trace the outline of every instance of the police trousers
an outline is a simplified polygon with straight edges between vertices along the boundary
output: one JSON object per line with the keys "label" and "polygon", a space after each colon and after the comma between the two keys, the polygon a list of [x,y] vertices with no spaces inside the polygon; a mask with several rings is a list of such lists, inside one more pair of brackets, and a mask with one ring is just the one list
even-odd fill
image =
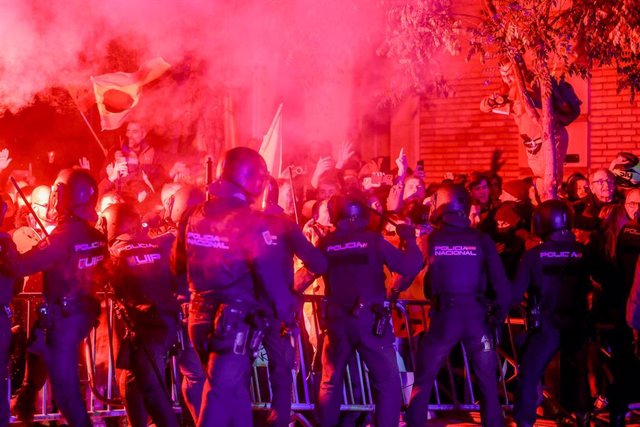
{"label": "police trousers", "polygon": [[197,422],[198,416],[201,408],[202,394],[205,381],[205,374],[203,366],[197,353],[188,335],[188,328],[184,325],[180,325],[183,330],[183,335],[184,347],[177,358],[177,362],[182,379],[181,389],[184,402],[194,422]]}
{"label": "police trousers", "polygon": [[252,423],[252,410],[249,390],[250,384],[251,354],[236,354],[232,352],[218,352],[211,350],[211,342],[215,309],[211,304],[195,304],[193,298],[190,307],[188,324],[189,336],[205,367],[205,380],[201,407],[197,422],[197,427],[250,427]]}
{"label": "police trousers", "polygon": [[536,419],[536,410],[538,402],[538,385],[544,373],[545,369],[557,352],[560,351],[560,402],[567,411],[575,411],[580,415],[586,414],[590,408],[590,393],[588,383],[588,377],[584,335],[578,331],[567,331],[563,332],[553,326],[543,323],[542,328],[529,334],[521,357],[518,373],[518,384],[516,390],[513,412],[514,419],[520,425],[533,425]]}
{"label": "police trousers", "polygon": [[176,340],[177,318],[171,313],[153,315],[154,319],[145,319],[140,316],[135,316],[135,337],[129,336],[122,341],[118,357],[118,367],[123,369],[120,379],[120,389],[123,396],[129,424],[133,427],[147,427],[149,414],[157,427],[178,427],[177,417],[173,410],[169,392],[165,379],[169,351]]}
{"label": "police trousers", "polygon": [[11,340],[11,320],[9,316],[7,316],[3,310],[0,314],[0,389],[0,426],[4,426],[9,424],[10,412],[9,407],[8,384],[8,375],[9,355]]}
{"label": "police trousers", "polygon": [[61,307],[57,304],[49,305],[52,322],[46,333],[46,351],[43,355],[53,392],[54,401],[62,414],[70,425],[76,427],[91,426],[92,424],[86,409],[85,402],[81,393],[78,366],[79,359],[78,357],[79,345],[86,337],[96,321],[99,309],[99,305],[96,300],[96,310],[76,310],[68,314],[63,314]]}
{"label": "police trousers", "polygon": [[269,383],[270,381],[272,399],[267,421],[267,426],[278,427],[287,427],[290,421],[291,405],[291,399],[293,379],[292,372],[295,366],[295,343],[294,339],[297,333],[294,329],[290,333],[282,334],[280,322],[275,322],[266,331],[263,344],[267,354],[268,361]]}
{"label": "police trousers", "polygon": [[374,393],[375,413],[375,427],[398,427],[402,401],[400,377],[394,345],[394,336],[391,324],[387,326],[383,336],[379,337],[373,334],[375,315],[366,309],[356,318],[346,313],[336,313],[330,306],[327,322],[327,332],[323,348],[322,361],[322,377],[317,405],[317,415],[320,427],[333,427],[339,425],[340,407],[343,395],[343,385],[346,367],[356,349],[367,366]]}
{"label": "police trousers", "polygon": [[498,375],[497,352],[492,348],[489,327],[486,321],[486,309],[479,303],[461,304],[443,309],[432,308],[430,312],[431,321],[429,330],[420,340],[417,356],[415,378],[406,420],[410,427],[423,427],[428,419],[428,406],[433,385],[439,371],[454,346],[461,342],[465,347],[478,383],[480,398],[482,425],[489,427],[504,427],[504,420],[498,396]]}

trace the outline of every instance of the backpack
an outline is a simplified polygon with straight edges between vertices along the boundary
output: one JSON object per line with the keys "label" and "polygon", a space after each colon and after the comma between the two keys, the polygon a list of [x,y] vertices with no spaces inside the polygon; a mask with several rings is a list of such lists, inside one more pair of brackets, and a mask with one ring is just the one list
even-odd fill
{"label": "backpack", "polygon": [[[581,112],[580,106],[582,102],[578,97],[572,85],[563,79],[558,80],[552,78],[552,95],[554,108],[554,112],[557,122],[561,125],[566,127],[578,118]],[[561,106],[565,104],[569,106],[571,111],[562,111]]]}

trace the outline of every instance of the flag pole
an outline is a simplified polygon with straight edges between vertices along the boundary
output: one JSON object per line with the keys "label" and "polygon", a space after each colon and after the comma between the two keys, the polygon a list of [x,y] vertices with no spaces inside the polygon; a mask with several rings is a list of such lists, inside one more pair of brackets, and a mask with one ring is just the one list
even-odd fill
{"label": "flag pole", "polygon": [[93,137],[99,146],[102,152],[105,157],[107,156],[107,151],[100,139],[92,127],[86,116],[81,109],[77,101],[68,88],[67,90],[69,95],[75,104],[76,108]]}
{"label": "flag pole", "polygon": [[298,214],[296,199],[295,195],[294,186],[292,175],[292,167],[293,166],[289,165],[288,170],[289,170],[289,174],[290,188],[292,198],[295,217],[296,223],[298,225],[300,225]]}

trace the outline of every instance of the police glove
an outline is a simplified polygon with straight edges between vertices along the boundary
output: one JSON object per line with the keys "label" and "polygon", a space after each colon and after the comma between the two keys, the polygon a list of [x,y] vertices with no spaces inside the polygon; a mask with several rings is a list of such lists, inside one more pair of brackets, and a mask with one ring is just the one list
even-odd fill
{"label": "police glove", "polygon": [[396,233],[402,240],[407,241],[415,241],[416,236],[415,234],[415,230],[411,225],[405,224],[398,224],[396,227]]}

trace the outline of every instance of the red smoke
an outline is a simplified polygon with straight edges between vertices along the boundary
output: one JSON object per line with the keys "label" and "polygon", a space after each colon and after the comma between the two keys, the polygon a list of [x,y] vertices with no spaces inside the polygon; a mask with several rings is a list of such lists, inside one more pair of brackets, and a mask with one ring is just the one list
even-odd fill
{"label": "red smoke", "polygon": [[371,82],[371,75],[379,75],[379,70],[369,69],[381,40],[385,17],[376,0],[291,0],[269,1],[220,0],[216,1],[192,0],[61,0],[50,2],[35,0],[0,0],[0,111],[16,112],[32,103],[35,96],[52,87],[90,89],[90,76],[115,71],[133,72],[145,60],[160,56],[173,65],[170,78],[161,81],[141,97],[154,107],[146,114],[154,117],[153,124],[178,133],[176,126],[211,113],[210,94],[227,91],[233,95],[241,137],[262,138],[279,103],[284,102],[285,145],[330,141],[334,143],[353,135],[363,111],[354,111],[355,102],[374,90],[370,87],[363,88],[359,82]]}

